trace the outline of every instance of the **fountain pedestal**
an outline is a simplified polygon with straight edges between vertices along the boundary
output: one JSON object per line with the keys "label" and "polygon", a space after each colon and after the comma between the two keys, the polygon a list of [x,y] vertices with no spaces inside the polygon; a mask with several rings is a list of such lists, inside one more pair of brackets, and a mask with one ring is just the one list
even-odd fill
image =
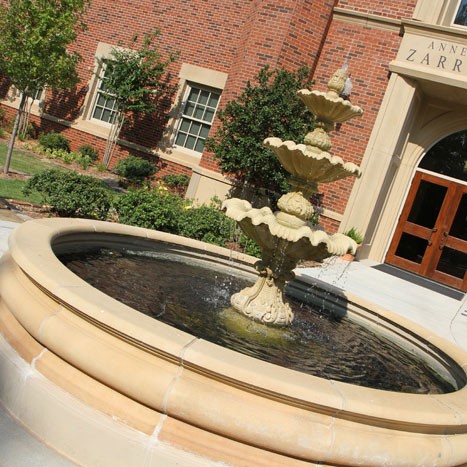
{"label": "fountain pedestal", "polygon": [[[291,323],[293,319],[293,313],[290,306],[285,299],[284,292],[284,288],[286,283],[294,278],[293,270],[298,263],[294,260],[278,258],[273,251],[263,253],[262,260],[256,263],[255,267],[259,274],[258,278],[253,286],[245,288],[231,297],[231,304],[238,310],[248,317],[264,323],[283,326]],[[281,244],[285,242],[284,240],[278,240],[277,249],[281,251]]]}

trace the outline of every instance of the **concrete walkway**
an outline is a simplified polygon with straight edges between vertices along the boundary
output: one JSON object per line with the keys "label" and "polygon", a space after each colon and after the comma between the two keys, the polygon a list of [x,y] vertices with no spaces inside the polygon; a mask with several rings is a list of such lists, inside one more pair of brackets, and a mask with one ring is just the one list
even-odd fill
{"label": "concrete walkway", "polygon": [[[386,309],[396,313],[422,326],[440,336],[467,350],[467,296],[450,288],[401,272],[400,277],[384,271],[392,270],[370,260],[355,261],[349,262],[334,257],[320,267],[299,269],[301,273],[332,286],[339,291],[346,291],[361,297]],[[398,272],[394,267],[393,272]]]}
{"label": "concrete walkway", "polygon": [[[348,262],[338,259],[331,259],[324,266],[300,269],[301,273],[323,282],[342,291],[347,291],[366,299],[417,323],[463,348],[467,350],[467,301],[459,293],[457,297],[449,296],[449,290],[434,290],[388,273],[380,270],[378,264],[367,260]],[[9,416],[0,403],[0,467],[25,467],[38,466],[57,467],[74,465],[44,445],[13,419]],[[0,209],[0,257],[8,248],[8,237],[20,221],[24,222],[27,218],[6,209]]]}

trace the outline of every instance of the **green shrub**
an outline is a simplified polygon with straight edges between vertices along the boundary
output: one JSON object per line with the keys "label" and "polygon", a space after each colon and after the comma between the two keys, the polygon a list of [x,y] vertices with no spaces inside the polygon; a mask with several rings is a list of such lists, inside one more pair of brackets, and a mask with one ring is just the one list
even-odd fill
{"label": "green shrub", "polygon": [[90,155],[79,153],[78,154],[75,160],[75,161],[82,169],[86,170],[91,164],[93,160]]}
{"label": "green shrub", "polygon": [[83,144],[78,150],[78,151],[82,156],[86,156],[88,157],[90,161],[94,161],[98,160],[98,150],[94,148],[91,145],[87,144]]}
{"label": "green shrub", "polygon": [[145,159],[135,156],[130,156],[119,160],[114,169],[114,172],[120,177],[132,184],[139,186],[146,180],[150,178],[156,171],[156,168],[153,163]]}
{"label": "green shrub", "polygon": [[260,258],[261,256],[261,250],[254,240],[251,239],[244,234],[242,233],[240,237],[239,243],[241,248],[242,248],[243,252],[249,255]]}
{"label": "green shrub", "polygon": [[69,140],[61,134],[53,132],[51,133],[44,133],[39,136],[39,142],[44,148],[54,150],[62,150],[69,151],[70,149],[69,144]]}
{"label": "green shrub", "polygon": [[69,164],[76,160],[77,154],[78,153],[63,151],[62,149],[61,154],[61,159],[62,159],[64,163]]}
{"label": "green shrub", "polygon": [[108,169],[105,164],[101,161],[97,163],[95,167],[96,167],[97,171],[101,172],[105,172],[109,170]]}
{"label": "green shrub", "polygon": [[343,234],[353,239],[357,244],[361,244],[362,243],[364,239],[362,234],[355,228],[352,228],[347,231]]}
{"label": "green shrub", "polygon": [[310,87],[310,69],[304,67],[293,72],[283,69],[271,69],[265,65],[252,80],[248,81],[241,94],[226,103],[217,114],[220,124],[212,136],[206,140],[206,148],[214,153],[221,171],[228,176],[234,175],[241,182],[258,188],[262,187],[267,188],[267,194],[274,204],[278,193],[288,192],[288,175],[273,152],[263,144],[265,138],[273,136],[280,138],[284,141],[290,140],[300,143],[312,127],[313,117],[311,113],[296,95],[297,90]]}
{"label": "green shrub", "polygon": [[37,191],[42,197],[42,202],[51,206],[53,211],[62,217],[79,217],[100,219],[105,220],[113,198],[112,194],[105,184],[105,183],[93,177],[81,175],[72,171],[62,171],[55,169],[47,170],[35,175],[28,180],[23,190],[24,195],[30,195],[33,191]]}
{"label": "green shrub", "polygon": [[164,176],[160,179],[170,188],[180,188],[187,187],[191,178],[187,175],[183,174],[169,174]]}
{"label": "green shrub", "polygon": [[137,190],[131,190],[115,199],[114,206],[116,212],[121,223],[173,233],[177,234],[179,231],[179,224],[184,205],[183,201],[178,195],[173,195],[163,190],[154,190],[141,189]]}
{"label": "green shrub", "polygon": [[218,245],[225,246],[227,242],[231,240],[233,232],[235,228],[235,222],[227,217],[218,207],[214,205],[209,206],[205,205],[198,207],[193,207],[182,212],[180,223],[180,235]]}

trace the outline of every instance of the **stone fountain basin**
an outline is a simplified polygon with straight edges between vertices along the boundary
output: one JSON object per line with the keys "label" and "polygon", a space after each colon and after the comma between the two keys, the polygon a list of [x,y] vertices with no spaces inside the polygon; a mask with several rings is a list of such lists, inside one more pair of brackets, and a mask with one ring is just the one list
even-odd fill
{"label": "stone fountain basin", "polygon": [[239,267],[249,271],[255,259],[217,247],[163,233],[116,224],[85,220],[41,219],[21,224],[10,236],[10,250],[2,259],[0,271],[0,344],[0,399],[9,411],[41,439],[74,461],[85,465],[127,465],[161,465],[156,454],[165,446],[171,446],[207,459],[235,465],[300,465],[307,460],[334,465],[461,465],[467,462],[467,353],[420,327],[369,304],[359,304],[356,297],[348,297],[347,312],[377,324],[386,332],[389,327],[410,339],[410,343],[437,355],[444,366],[448,366],[461,389],[444,395],[420,395],[386,392],[318,378],[276,366],[220,347],[149,318],[91,287],[61,264],[53,252],[51,245],[63,248],[84,238],[121,235],[167,242],[192,248],[196,253],[214,256],[220,261],[237,260]]}

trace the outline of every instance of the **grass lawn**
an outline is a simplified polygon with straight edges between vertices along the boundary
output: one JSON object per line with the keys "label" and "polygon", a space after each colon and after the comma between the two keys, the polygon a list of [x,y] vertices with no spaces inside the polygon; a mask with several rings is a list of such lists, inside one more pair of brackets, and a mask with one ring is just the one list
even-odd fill
{"label": "grass lawn", "polygon": [[14,179],[0,179],[0,198],[14,199],[23,201],[27,201],[31,203],[40,204],[42,199],[38,193],[33,193],[32,192],[30,196],[26,196],[21,192],[26,182],[22,180]]}
{"label": "grass lawn", "polygon": [[[33,155],[25,151],[18,150],[14,150],[13,153],[10,164],[10,169],[13,171],[22,172],[28,174],[33,175],[45,169],[50,168],[52,164],[47,161],[44,161]],[[5,162],[8,145],[8,143],[0,140],[0,164],[2,171],[4,166]]]}
{"label": "grass lawn", "polygon": [[[42,160],[26,151],[14,150],[10,164],[10,170],[31,175],[36,174],[44,170],[54,168],[62,168],[47,161]],[[29,196],[23,195],[22,190],[26,182],[22,180],[16,179],[0,178],[0,197],[14,199],[36,203],[40,203],[40,198],[38,194],[34,193]],[[5,163],[8,146],[8,141],[0,141],[0,171],[2,171]]]}

